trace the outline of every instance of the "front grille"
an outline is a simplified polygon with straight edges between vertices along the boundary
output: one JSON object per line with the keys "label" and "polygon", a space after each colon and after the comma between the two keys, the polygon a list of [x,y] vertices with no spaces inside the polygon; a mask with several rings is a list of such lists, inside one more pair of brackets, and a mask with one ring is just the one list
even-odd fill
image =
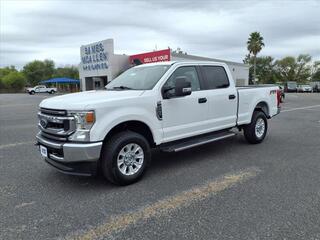
{"label": "front grille", "polygon": [[40,111],[41,113],[55,116],[65,116],[67,115],[67,111],[65,110],[59,110],[53,109],[41,108]]}
{"label": "front grille", "polygon": [[49,139],[57,141],[61,141],[65,142],[67,141],[67,137],[62,137],[57,135],[45,133],[44,131],[41,131],[41,136],[46,138]]}
{"label": "front grille", "polygon": [[48,152],[49,156],[52,155],[56,156],[60,158],[63,158],[64,157],[63,150],[64,149],[57,149],[49,147],[47,147]]}
{"label": "front grille", "polygon": [[63,142],[67,141],[69,135],[70,136],[75,130],[75,121],[74,117],[70,116],[67,115],[67,111],[65,110],[59,110],[53,109],[41,108],[38,114],[39,119],[39,123],[38,125],[41,131],[41,135],[47,139],[51,139],[55,141],[63,141]]}
{"label": "front grille", "polygon": [[64,123],[60,123],[48,122],[47,127],[48,128],[64,128]]}

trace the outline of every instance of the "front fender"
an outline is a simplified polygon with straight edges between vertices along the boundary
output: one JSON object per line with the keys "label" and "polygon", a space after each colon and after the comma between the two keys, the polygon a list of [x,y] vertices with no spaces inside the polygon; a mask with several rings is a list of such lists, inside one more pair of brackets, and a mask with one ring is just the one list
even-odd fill
{"label": "front fender", "polygon": [[100,141],[104,140],[105,136],[116,126],[124,122],[131,121],[139,121],[147,125],[151,131],[155,142],[157,144],[161,142],[162,132],[161,123],[156,117],[155,112],[155,108],[151,114],[150,109],[146,109],[129,107],[127,108],[123,107],[102,113],[104,112],[97,110],[96,114],[98,121],[96,122],[91,130],[90,137],[91,141]]}

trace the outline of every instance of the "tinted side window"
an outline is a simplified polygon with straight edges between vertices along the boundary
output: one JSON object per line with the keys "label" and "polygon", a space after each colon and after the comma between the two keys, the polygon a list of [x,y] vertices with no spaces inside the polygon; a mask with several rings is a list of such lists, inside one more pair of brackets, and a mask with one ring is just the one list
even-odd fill
{"label": "tinted side window", "polygon": [[[191,85],[192,91],[197,91],[201,90],[199,81],[196,69],[192,66],[188,66],[184,67],[180,67],[174,71],[174,72],[167,81],[164,86],[164,87],[173,88],[175,85],[175,79],[178,77],[183,76],[187,78],[187,81],[191,82]],[[174,89],[171,90],[167,92],[170,94],[174,94]]]}
{"label": "tinted side window", "polygon": [[204,74],[204,76],[206,80],[206,84],[208,89],[226,88],[229,87],[229,81],[226,73],[223,67],[217,66],[202,66],[202,70]]}

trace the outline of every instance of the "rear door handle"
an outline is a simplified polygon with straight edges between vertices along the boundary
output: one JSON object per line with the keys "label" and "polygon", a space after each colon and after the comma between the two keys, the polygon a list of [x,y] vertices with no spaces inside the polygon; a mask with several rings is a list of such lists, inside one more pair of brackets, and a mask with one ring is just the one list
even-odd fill
{"label": "rear door handle", "polygon": [[229,99],[231,100],[236,98],[236,96],[232,94],[233,95],[229,95]]}
{"label": "rear door handle", "polygon": [[207,102],[207,98],[199,98],[198,101],[198,103],[206,103]]}

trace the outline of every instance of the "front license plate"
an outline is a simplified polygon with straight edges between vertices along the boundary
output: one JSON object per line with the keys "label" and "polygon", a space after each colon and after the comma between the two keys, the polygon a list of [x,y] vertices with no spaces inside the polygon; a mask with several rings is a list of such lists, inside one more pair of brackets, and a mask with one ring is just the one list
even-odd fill
{"label": "front license plate", "polygon": [[43,157],[47,157],[48,155],[47,148],[41,145],[40,146],[40,152]]}

